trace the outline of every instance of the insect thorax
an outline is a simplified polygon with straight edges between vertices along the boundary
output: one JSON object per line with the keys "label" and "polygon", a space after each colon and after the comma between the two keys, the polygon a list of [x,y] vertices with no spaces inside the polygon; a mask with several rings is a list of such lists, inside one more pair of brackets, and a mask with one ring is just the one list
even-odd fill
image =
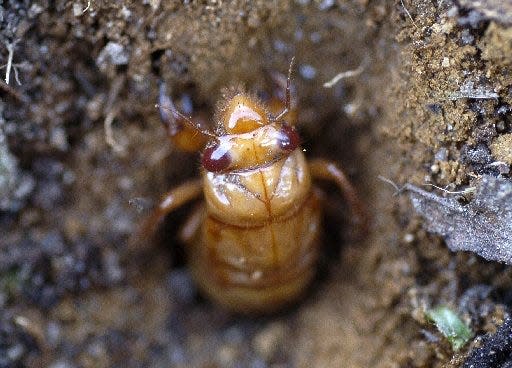
{"label": "insect thorax", "polygon": [[311,186],[311,179],[305,158],[301,150],[297,149],[289,155],[277,161],[265,166],[247,170],[224,173],[203,172],[205,197],[209,214],[228,224],[243,226],[256,226],[280,218],[290,216],[297,210],[308,197]]}

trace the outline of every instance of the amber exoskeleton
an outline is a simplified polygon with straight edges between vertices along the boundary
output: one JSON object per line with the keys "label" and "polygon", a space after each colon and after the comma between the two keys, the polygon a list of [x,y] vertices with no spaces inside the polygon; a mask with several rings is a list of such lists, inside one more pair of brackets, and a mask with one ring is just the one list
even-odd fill
{"label": "amber exoskeleton", "polygon": [[184,204],[201,196],[205,199],[185,223],[180,235],[184,243],[191,271],[202,292],[219,304],[235,311],[246,313],[260,313],[273,311],[297,299],[306,288],[314,276],[321,245],[319,239],[321,228],[321,203],[312,183],[313,179],[332,180],[339,186],[361,225],[365,222],[364,210],[352,186],[336,164],[323,160],[307,161],[299,145],[300,139],[293,125],[295,112],[290,105],[290,72],[288,74],[285,101],[281,101],[282,111],[273,114],[268,105],[244,93],[233,94],[217,111],[215,132],[208,131],[176,110],[167,96],[161,92],[159,106],[162,119],[172,142],[183,149],[194,150],[203,148],[200,179],[187,182],[165,194],[151,216],[146,219],[138,238],[150,236],[167,214]]}

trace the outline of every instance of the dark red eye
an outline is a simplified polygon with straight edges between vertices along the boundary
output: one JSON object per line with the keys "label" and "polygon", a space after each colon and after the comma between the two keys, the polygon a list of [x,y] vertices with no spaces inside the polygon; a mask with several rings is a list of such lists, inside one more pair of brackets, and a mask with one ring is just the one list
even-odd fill
{"label": "dark red eye", "polygon": [[279,133],[278,143],[280,148],[285,151],[293,151],[299,146],[300,142],[300,138],[298,134],[294,128],[286,124],[283,124]]}
{"label": "dark red eye", "polygon": [[204,168],[208,171],[213,172],[221,172],[227,169],[231,165],[231,160],[229,152],[226,148],[219,144],[215,144],[206,148],[203,153],[202,160],[202,164]]}

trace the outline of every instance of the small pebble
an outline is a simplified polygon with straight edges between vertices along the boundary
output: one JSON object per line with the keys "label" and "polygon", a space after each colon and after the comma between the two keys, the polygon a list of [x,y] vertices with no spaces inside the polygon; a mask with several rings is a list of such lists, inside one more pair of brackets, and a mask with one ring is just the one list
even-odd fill
{"label": "small pebble", "polygon": [[263,358],[268,361],[277,353],[282,346],[284,342],[286,335],[286,327],[283,323],[279,322],[275,322],[270,324],[257,333],[254,337],[252,341],[252,346],[257,353]]}
{"label": "small pebble", "polygon": [[168,277],[168,284],[170,289],[170,293],[173,300],[179,303],[185,304],[189,304],[193,302],[196,294],[196,289],[194,283],[191,278],[189,273],[185,270],[181,269],[178,269],[171,272]]}
{"label": "small pebble", "polygon": [[448,157],[448,150],[445,148],[440,148],[436,153],[434,157],[435,160],[440,161],[446,161]]}
{"label": "small pebble", "polygon": [[406,233],[408,234],[405,234],[403,239],[404,241],[404,242],[408,243],[412,243],[414,240],[414,235],[410,233]]}
{"label": "small pebble", "polygon": [[110,249],[106,248],[102,253],[103,257],[103,265],[105,269],[107,279],[108,279],[111,284],[115,284],[120,282],[124,277],[124,270],[121,268],[120,263],[119,255]]}
{"label": "small pebble", "polygon": [[100,53],[96,61],[96,64],[101,67],[104,64],[108,62],[112,63],[114,65],[124,65],[128,64],[129,58],[129,54],[123,45],[115,42],[108,42],[107,44]]}
{"label": "small pebble", "polygon": [[309,80],[314,79],[317,73],[316,69],[312,66],[308,64],[304,64],[299,67],[299,72],[301,76],[305,79]]}
{"label": "small pebble", "polygon": [[76,367],[73,363],[69,362],[66,360],[59,360],[49,365],[48,368],[76,368]]}
{"label": "small pebble", "polygon": [[505,121],[501,120],[496,123],[496,131],[500,133],[505,131],[507,127]]}
{"label": "small pebble", "polygon": [[52,346],[55,346],[59,344],[61,337],[61,328],[58,322],[51,320],[50,322],[49,320],[46,330],[46,335],[48,344]]}
{"label": "small pebble", "polygon": [[322,0],[318,5],[318,9],[322,11],[327,10],[334,6],[335,2],[334,0]]}
{"label": "small pebble", "polygon": [[16,344],[16,345],[10,347],[7,351],[7,357],[12,361],[16,361],[20,359],[24,353],[25,351],[24,347],[20,344]]}
{"label": "small pebble", "polygon": [[468,45],[473,43],[474,41],[474,37],[470,32],[468,29],[464,29],[461,33],[461,37],[463,44]]}
{"label": "small pebble", "polygon": [[50,132],[50,142],[51,146],[63,152],[65,152],[69,149],[68,138],[66,132],[62,127],[54,127]]}
{"label": "small pebble", "polygon": [[224,345],[219,348],[219,349],[217,353],[217,357],[218,361],[222,367],[225,367],[232,366],[236,359],[237,359],[238,353],[237,349],[233,346],[229,345]]}

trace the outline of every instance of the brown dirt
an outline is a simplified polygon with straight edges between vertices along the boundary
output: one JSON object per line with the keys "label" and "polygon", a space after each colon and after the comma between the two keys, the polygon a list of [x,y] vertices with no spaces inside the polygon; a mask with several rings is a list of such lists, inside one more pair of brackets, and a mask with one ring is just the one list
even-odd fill
{"label": "brown dirt", "polygon": [[[16,42],[13,55],[21,85],[13,77],[1,90],[0,145],[5,134],[7,145],[0,152],[0,352],[0,367],[23,366],[76,367],[149,366],[204,367],[443,367],[460,367],[470,349],[478,344],[477,338],[457,354],[424,318],[424,309],[441,304],[451,306],[470,324],[476,336],[495,330],[512,308],[510,267],[483,260],[474,254],[449,252],[441,239],[424,231],[406,196],[393,196],[393,188],[376,177],[380,174],[398,183],[429,183],[455,190],[483,174],[498,175],[492,161],[510,163],[512,92],[510,15],[500,18],[496,8],[461,0],[459,6],[449,1],[279,1],[191,2],[150,0],[145,2],[65,1],[32,3],[27,0],[4,6],[0,44]],[[292,56],[297,57],[293,83],[297,89],[300,128],[309,157],[323,156],[341,163],[352,177],[373,216],[372,231],[364,241],[353,241],[346,207],[333,188],[325,187],[329,197],[325,260],[320,266],[320,276],[305,299],[281,314],[263,318],[233,316],[197,296],[173,235],[187,208],[171,216],[156,247],[134,254],[125,244],[146,212],[136,208],[151,205],[165,190],[197,174],[197,157],[177,152],[168,144],[154,107],[160,80],[179,102],[192,98],[195,109],[211,115],[224,87],[241,84],[253,92],[271,91],[270,72],[285,72]],[[322,85],[337,73],[362,67],[363,72],[326,89]],[[106,142],[104,122],[113,116],[111,145]],[[7,61],[7,48],[0,56]]]}

